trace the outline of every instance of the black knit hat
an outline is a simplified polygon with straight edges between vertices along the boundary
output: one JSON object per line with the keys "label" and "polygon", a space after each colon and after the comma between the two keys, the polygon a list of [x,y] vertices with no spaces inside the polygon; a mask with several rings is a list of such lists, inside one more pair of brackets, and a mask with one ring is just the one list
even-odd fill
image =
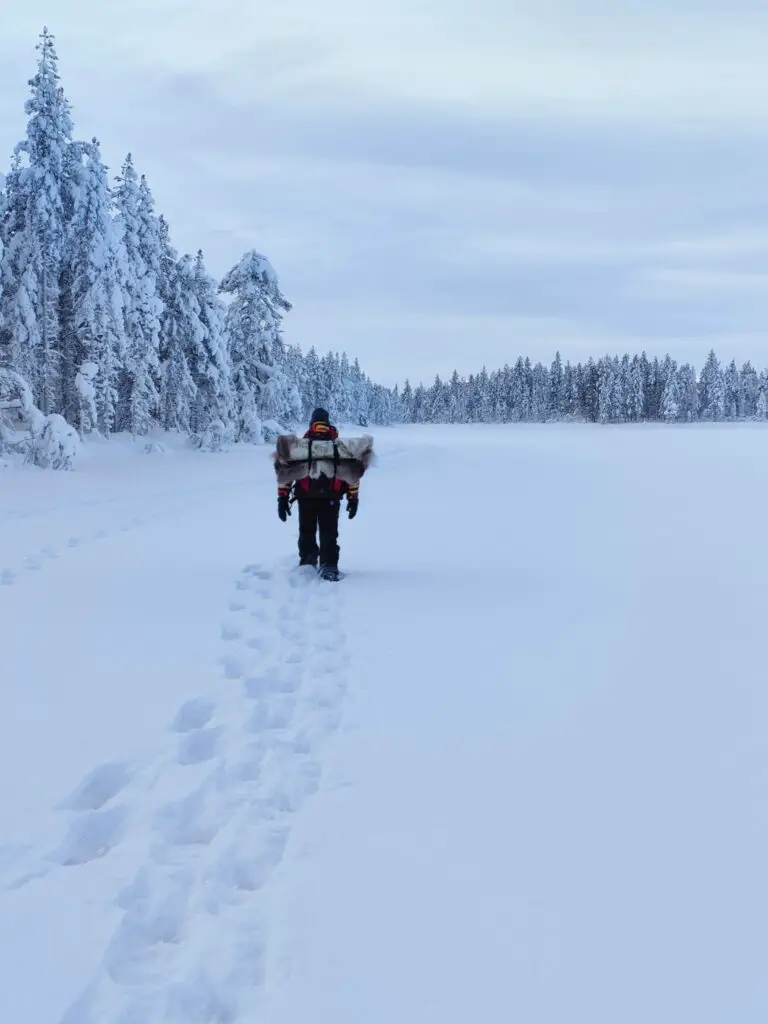
{"label": "black knit hat", "polygon": [[310,424],[319,423],[326,424],[330,424],[330,419],[328,411],[322,408],[316,408],[312,414]]}

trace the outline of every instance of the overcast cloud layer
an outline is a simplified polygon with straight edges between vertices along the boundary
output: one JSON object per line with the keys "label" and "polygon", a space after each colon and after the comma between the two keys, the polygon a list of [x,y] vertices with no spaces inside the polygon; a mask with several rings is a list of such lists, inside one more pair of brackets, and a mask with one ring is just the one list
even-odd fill
{"label": "overcast cloud layer", "polygon": [[501,365],[521,353],[549,361],[558,347],[566,359],[641,349],[701,361],[713,344],[722,357],[768,364],[768,108],[768,4],[756,0],[619,3],[614,0],[390,0],[382,11],[348,0],[290,0],[262,7],[246,0],[130,0],[120,7],[97,0],[72,0],[59,6],[31,0],[4,17],[0,47],[0,166],[4,169],[26,123],[23,109],[39,31],[46,22],[56,37],[62,75],[79,137],[97,136],[115,173],[127,150],[146,173],[180,250],[205,249],[211,271],[219,276],[251,246],[270,255],[294,309],[286,321],[286,337],[307,347],[345,349],[384,383]]}

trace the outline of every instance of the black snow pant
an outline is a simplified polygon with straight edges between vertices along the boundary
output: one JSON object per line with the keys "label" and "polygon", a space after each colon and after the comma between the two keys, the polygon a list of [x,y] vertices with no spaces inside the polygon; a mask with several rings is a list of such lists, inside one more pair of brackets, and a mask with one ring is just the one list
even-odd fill
{"label": "black snow pant", "polygon": [[[300,498],[297,502],[299,509],[299,555],[301,564],[317,564],[318,558],[321,566],[330,566],[337,569],[340,551],[338,544],[338,536],[340,505],[339,501],[317,498]],[[319,547],[316,539],[319,530]]]}

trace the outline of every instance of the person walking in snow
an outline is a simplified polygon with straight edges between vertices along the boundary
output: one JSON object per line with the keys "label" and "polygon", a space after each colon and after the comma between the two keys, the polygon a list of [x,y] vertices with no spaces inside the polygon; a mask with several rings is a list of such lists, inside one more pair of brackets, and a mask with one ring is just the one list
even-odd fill
{"label": "person walking in snow", "polygon": [[[306,477],[293,484],[278,486],[278,515],[284,523],[290,514],[292,501],[296,501],[299,508],[299,565],[316,567],[323,578],[337,581],[340,577],[338,568],[339,554],[338,535],[341,501],[346,495],[349,520],[357,515],[359,500],[359,484],[349,484],[342,480],[321,475],[317,478]],[[336,441],[339,437],[337,429],[331,424],[328,412],[319,407],[312,414],[309,430],[303,435],[306,440]]]}

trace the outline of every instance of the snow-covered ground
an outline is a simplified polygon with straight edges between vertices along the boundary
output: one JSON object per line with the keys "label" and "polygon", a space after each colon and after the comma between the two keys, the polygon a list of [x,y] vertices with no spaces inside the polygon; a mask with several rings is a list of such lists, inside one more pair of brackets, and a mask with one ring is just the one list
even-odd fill
{"label": "snow-covered ground", "polygon": [[768,1013],[768,787],[765,503],[767,430],[755,427],[551,427],[402,428],[375,432],[381,462],[363,482],[359,518],[342,522],[342,585],[306,583],[292,570],[296,522],[279,523],[268,451],[138,453],[119,441],[88,447],[76,473],[0,470],[0,1021],[16,1024],[407,1024],[682,1024],[763,1024]]}

